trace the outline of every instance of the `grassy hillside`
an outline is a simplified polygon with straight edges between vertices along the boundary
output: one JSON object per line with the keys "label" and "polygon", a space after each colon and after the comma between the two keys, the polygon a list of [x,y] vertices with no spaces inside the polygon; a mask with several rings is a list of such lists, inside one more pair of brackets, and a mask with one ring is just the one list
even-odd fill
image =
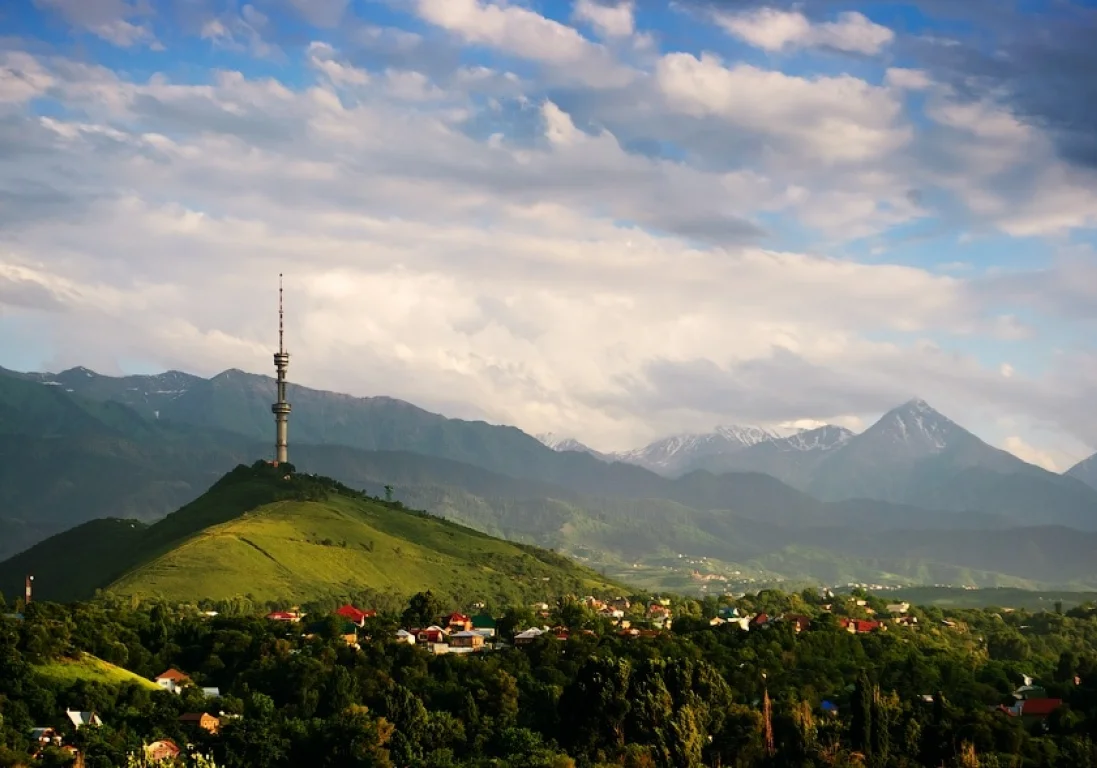
{"label": "grassy hillside", "polygon": [[62,658],[34,667],[34,672],[56,686],[69,687],[79,682],[94,683],[111,686],[134,684],[149,690],[161,690],[155,683],[120,667],[116,666],[84,652],[79,659]]}
{"label": "grassy hillside", "polygon": [[407,594],[426,588],[465,601],[483,599],[504,602],[528,601],[563,594],[617,589],[593,572],[553,553],[530,546],[506,542],[446,520],[367,497],[332,480],[274,468],[261,462],[251,467],[240,466],[216,483],[205,495],[149,527],[121,520],[98,520],[47,540],[0,566],[0,589],[15,590],[27,572],[36,574],[36,593],[43,599],[68,600],[89,598],[98,589],[121,595],[185,601],[247,597],[255,601],[299,601],[344,596],[367,589]]}
{"label": "grassy hillside", "polygon": [[235,520],[208,529],[110,584],[108,591],[122,596],[163,597],[170,600],[217,599],[247,596],[256,602],[290,599],[296,601],[349,594],[368,589],[405,594],[431,589],[467,600],[486,599],[499,603],[566,593],[579,593],[604,586],[596,575],[531,548],[527,549],[430,516],[415,514],[352,498],[335,496],[323,501],[280,501],[260,507]]}

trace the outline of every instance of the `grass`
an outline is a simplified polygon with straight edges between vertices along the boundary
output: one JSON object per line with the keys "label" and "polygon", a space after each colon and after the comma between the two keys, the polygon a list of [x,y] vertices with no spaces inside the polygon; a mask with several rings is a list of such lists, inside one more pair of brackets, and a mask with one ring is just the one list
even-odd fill
{"label": "grass", "polygon": [[89,654],[82,654],[80,659],[70,659],[64,658],[35,666],[35,672],[53,684],[64,687],[69,687],[80,681],[91,682],[112,686],[120,686],[132,683],[149,690],[159,690],[158,686],[153,682]]}
{"label": "grass", "polygon": [[563,560],[550,562],[538,550],[509,543],[434,517],[394,509],[359,499],[335,496],[322,501],[280,501],[262,506],[237,519],[209,528],[110,584],[108,591],[120,595],[174,600],[227,599],[244,595],[255,601],[306,600],[357,592],[366,589],[406,594],[428,589],[451,594],[499,601],[546,597],[554,594],[611,588],[609,584],[593,572]]}

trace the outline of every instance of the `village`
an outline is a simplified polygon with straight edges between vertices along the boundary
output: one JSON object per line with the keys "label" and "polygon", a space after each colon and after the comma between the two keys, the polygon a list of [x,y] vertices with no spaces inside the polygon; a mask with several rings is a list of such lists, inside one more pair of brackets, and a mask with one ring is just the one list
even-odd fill
{"label": "village", "polygon": [[[548,640],[566,641],[575,634],[595,637],[600,634],[587,626],[577,630],[553,621],[560,613],[544,602],[528,606],[543,624],[514,628],[507,638],[499,632],[501,618],[485,610],[481,602],[471,607],[480,612],[469,615],[455,611],[426,626],[390,628],[375,611],[346,603],[329,614],[305,613],[298,610],[275,610],[264,616],[269,621],[301,628],[300,637],[309,641],[333,626],[346,646],[361,651],[361,643],[380,639],[416,647],[431,655],[491,653]],[[747,612],[734,605],[719,606],[717,615],[706,619],[678,618],[677,622],[701,621],[714,631],[756,632],[785,627],[796,634],[808,631],[840,631],[858,635],[885,632],[891,627],[917,631],[920,625],[908,602],[876,603],[882,612],[857,594],[837,596],[828,589],[821,590],[817,617],[796,613]],[[651,639],[669,633],[674,622],[672,599],[663,597],[638,602],[625,597],[603,599],[587,596],[576,602],[606,630],[623,639]],[[171,667],[152,679],[159,689],[176,695],[193,688],[211,705],[208,709],[185,712],[177,719],[185,732],[215,735],[228,723],[242,715],[216,710],[221,693],[218,687],[198,685],[186,672]],[[1027,725],[1043,722],[1063,704],[1062,699],[1048,697],[1046,690],[1026,675],[1021,686],[1013,692],[1014,704],[989,707],[1003,716],[1019,718]],[[183,754],[194,754],[194,743],[178,744],[169,738],[145,743],[142,755],[134,757],[133,765],[151,765],[176,759]],[[32,738],[40,748],[57,747],[71,755],[75,768],[83,767],[80,750],[68,743],[59,727],[35,727]],[[73,731],[104,724],[96,712],[65,709],[64,716]],[[957,622],[943,618],[939,624],[943,630],[966,631]],[[834,614],[834,608],[870,617],[866,619]],[[837,716],[837,708],[831,701],[822,702],[826,713]],[[216,611],[203,611],[204,618],[211,619],[218,615]],[[928,692],[920,698],[929,704],[934,699]],[[20,614],[7,614],[4,618],[19,619]],[[374,636],[379,629],[385,634]]]}

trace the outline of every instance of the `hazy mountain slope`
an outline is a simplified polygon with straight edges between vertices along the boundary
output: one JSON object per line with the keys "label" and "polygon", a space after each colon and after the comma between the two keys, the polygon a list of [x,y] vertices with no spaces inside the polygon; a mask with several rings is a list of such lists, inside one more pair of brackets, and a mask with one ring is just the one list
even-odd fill
{"label": "hazy mountain slope", "polygon": [[0,588],[22,582],[22,573],[35,573],[37,594],[48,599],[79,599],[102,587],[117,594],[182,601],[250,595],[256,600],[307,600],[371,589],[408,594],[422,589],[498,602],[520,601],[611,587],[597,574],[546,551],[505,542],[436,517],[371,500],[335,482],[260,463],[235,469],[191,504],[150,527],[126,529],[127,521],[97,521],[83,526],[79,532],[88,557],[56,557],[62,546],[73,546],[75,531],[42,543],[12,561],[0,564]]}
{"label": "hazy mountain slope", "polygon": [[1097,489],[1097,454],[1092,455],[1072,467],[1064,474],[1082,482],[1092,488]]}

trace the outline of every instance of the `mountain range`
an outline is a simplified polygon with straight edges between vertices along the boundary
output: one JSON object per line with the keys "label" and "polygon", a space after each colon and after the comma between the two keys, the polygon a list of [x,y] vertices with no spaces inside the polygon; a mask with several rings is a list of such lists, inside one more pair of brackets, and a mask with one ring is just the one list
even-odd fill
{"label": "mountain range", "polygon": [[[556,549],[630,580],[657,587],[696,588],[695,570],[735,577],[1009,585],[1097,585],[1097,568],[1079,548],[1097,532],[1097,490],[1087,483],[1087,462],[1063,476],[1045,471],[988,445],[920,400],[902,404],[859,435],[832,425],[809,430],[722,429],[705,439],[679,439],[626,455],[599,454],[561,438],[535,438],[515,428],[446,418],[391,397],[358,398],[291,385],[291,461],[378,496],[390,484],[401,501],[494,535]],[[109,377],[81,368],[53,374],[0,373],[0,559],[51,535],[101,517],[152,522],[194,499],[230,468],[271,454],[273,379],[232,369],[209,379],[176,372],[152,376]],[[640,453],[647,464],[662,462],[660,473],[638,465]]]}

